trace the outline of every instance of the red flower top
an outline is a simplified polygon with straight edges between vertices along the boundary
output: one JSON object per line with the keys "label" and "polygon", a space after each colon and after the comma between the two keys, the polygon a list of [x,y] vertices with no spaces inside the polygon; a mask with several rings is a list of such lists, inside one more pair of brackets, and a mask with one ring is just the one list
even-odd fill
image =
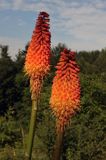
{"label": "red flower top", "polygon": [[44,12],[40,12],[40,14],[39,14],[35,28],[33,32],[32,38],[30,42],[26,56],[25,62],[25,66],[24,69],[26,73],[30,77],[31,81],[30,86],[31,84],[31,91],[37,93],[39,90],[40,86],[38,86],[42,83],[40,83],[45,75],[47,74],[50,68],[50,41],[51,35],[49,31],[49,17],[48,13]]}
{"label": "red flower top", "polygon": [[56,67],[57,68],[56,75],[54,78],[52,87],[52,91],[50,101],[51,107],[53,111],[57,118],[57,119],[58,126],[56,127],[63,129],[64,127],[68,122],[70,118],[75,112],[77,110],[79,110],[80,102],[80,84],[78,75],[79,71],[79,68],[75,60],[75,52],[69,51],[71,50],[64,49],[63,53],[62,51],[61,54],[60,59]]}

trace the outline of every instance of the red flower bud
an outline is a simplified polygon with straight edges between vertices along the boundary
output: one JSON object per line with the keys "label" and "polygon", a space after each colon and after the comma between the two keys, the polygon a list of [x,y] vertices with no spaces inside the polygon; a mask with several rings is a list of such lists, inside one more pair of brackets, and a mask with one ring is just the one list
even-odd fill
{"label": "red flower bud", "polygon": [[44,12],[40,12],[40,14],[39,14],[35,28],[33,32],[32,38],[28,48],[27,55],[26,53],[25,65],[24,69],[26,73],[30,78],[31,79],[30,82],[31,90],[33,94],[37,94],[37,92],[40,92],[40,85],[42,82],[43,78],[48,72],[50,68],[50,41],[51,35],[49,31],[49,17],[48,13]]}

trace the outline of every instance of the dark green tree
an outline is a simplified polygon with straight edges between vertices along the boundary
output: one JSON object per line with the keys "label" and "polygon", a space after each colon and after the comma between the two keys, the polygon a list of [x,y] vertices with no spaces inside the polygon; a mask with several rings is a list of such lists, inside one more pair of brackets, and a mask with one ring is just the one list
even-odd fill
{"label": "dark green tree", "polygon": [[17,99],[15,98],[17,98],[15,93],[16,93],[14,81],[14,79],[16,72],[16,68],[14,63],[10,56],[8,54],[8,46],[1,46],[0,61],[0,114],[4,113],[8,108],[8,107],[13,105],[15,100]]}

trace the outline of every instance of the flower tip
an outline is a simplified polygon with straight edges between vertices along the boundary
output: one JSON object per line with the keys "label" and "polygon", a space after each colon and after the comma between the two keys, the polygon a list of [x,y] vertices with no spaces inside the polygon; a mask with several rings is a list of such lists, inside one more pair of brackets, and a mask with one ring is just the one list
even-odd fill
{"label": "flower tip", "polygon": [[75,51],[70,51],[70,54],[74,56],[76,53]]}
{"label": "flower tip", "polygon": [[47,12],[43,11],[39,13],[41,14],[40,15],[48,17],[49,15]]}
{"label": "flower tip", "polygon": [[68,53],[69,50],[66,48],[64,48],[63,52]]}

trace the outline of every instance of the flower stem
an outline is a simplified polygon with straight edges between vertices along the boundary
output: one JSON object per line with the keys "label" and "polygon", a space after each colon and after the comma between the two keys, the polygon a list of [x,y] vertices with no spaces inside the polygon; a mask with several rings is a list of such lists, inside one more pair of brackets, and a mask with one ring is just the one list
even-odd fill
{"label": "flower stem", "polygon": [[28,160],[31,160],[32,156],[32,151],[34,139],[35,132],[36,122],[37,106],[38,104],[37,105],[37,100],[33,99],[35,100],[32,100],[32,110],[31,115],[30,126],[29,131],[28,142],[27,151],[27,155],[26,155]]}
{"label": "flower stem", "polygon": [[63,146],[63,141],[64,131],[59,130],[57,134],[56,141],[54,149],[53,160],[61,160],[61,154]]}

